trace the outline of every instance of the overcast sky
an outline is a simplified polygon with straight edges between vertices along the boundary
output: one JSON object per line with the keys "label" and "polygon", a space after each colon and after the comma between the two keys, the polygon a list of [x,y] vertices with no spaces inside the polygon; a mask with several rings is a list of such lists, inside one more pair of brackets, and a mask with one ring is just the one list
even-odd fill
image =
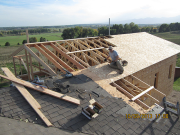
{"label": "overcast sky", "polygon": [[41,26],[62,25],[81,24],[104,23],[108,23],[108,19],[111,18],[111,20],[120,21],[133,19],[148,18],[152,18],[171,17],[180,16],[180,11],[179,0],[120,0],[64,0],[0,0],[0,27],[23,26]]}

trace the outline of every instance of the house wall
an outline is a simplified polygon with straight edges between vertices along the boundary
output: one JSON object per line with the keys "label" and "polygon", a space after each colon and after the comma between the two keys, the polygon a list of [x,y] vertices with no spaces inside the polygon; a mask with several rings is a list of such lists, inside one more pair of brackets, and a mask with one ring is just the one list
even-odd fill
{"label": "house wall", "polygon": [[[159,73],[158,76],[157,88],[156,89],[167,95],[169,95],[173,89],[173,85],[174,79],[175,70],[177,55],[175,55],[173,56],[168,58],[155,64],[133,74],[133,75],[137,77],[151,86],[154,86],[155,76],[156,73]],[[161,98],[163,97],[159,94],[155,92],[152,92],[151,95],[159,100],[163,99]],[[172,65],[171,76],[169,79],[169,75],[170,65]]]}

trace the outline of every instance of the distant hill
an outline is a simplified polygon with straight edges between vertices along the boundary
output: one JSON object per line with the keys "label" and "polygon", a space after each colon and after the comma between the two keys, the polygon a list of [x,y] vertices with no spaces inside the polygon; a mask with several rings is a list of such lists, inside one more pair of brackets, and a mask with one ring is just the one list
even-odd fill
{"label": "distant hill", "polygon": [[167,23],[180,22],[180,16],[175,16],[177,17],[169,17],[155,18],[145,18],[137,19],[125,20],[121,21],[120,19],[113,20],[112,19],[111,24],[122,24],[134,22],[136,24],[160,24]]}

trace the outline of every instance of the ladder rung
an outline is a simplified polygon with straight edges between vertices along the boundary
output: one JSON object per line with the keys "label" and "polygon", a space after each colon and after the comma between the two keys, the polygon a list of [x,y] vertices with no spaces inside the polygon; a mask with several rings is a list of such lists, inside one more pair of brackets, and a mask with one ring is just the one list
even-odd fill
{"label": "ladder rung", "polygon": [[180,114],[176,113],[178,112],[170,108],[166,108],[166,112],[167,111],[174,113],[173,114],[178,115]]}
{"label": "ladder rung", "polygon": [[176,105],[173,104],[169,102],[165,102],[165,104],[176,109],[177,109]]}

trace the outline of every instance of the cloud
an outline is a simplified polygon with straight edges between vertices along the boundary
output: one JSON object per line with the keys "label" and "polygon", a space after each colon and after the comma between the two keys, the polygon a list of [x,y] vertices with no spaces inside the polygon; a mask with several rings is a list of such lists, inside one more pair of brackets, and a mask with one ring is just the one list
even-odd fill
{"label": "cloud", "polygon": [[93,23],[97,23],[108,22],[108,18],[114,19],[121,18],[121,20],[132,19],[144,18],[151,17],[172,17],[180,15],[180,9],[178,4],[178,0],[172,0],[168,2],[160,0],[128,0],[124,1],[120,0],[79,0],[56,0],[52,1],[48,0],[18,0],[14,1],[10,0],[2,1],[0,0],[0,14],[1,18],[0,27],[5,26],[12,24],[11,26],[25,26],[30,25],[30,26],[34,25],[38,26],[47,25],[65,25],[74,24]]}

